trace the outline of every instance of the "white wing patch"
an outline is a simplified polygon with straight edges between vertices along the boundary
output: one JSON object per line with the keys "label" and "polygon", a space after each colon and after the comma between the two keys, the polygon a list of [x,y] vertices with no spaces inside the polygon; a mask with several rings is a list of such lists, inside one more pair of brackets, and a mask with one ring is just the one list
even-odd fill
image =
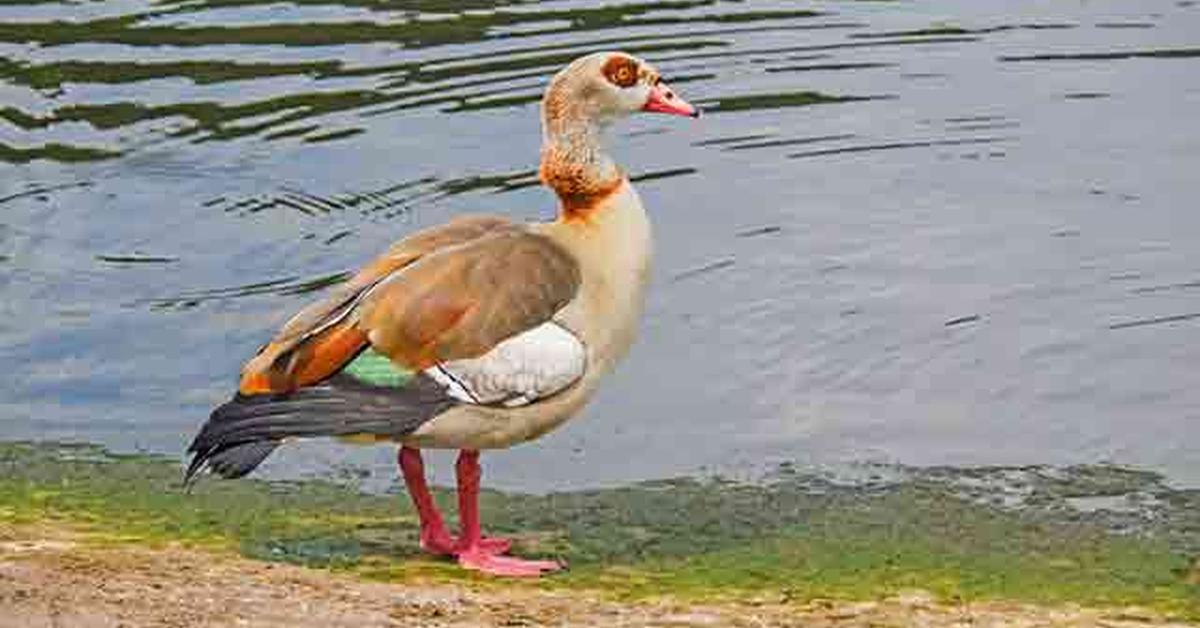
{"label": "white wing patch", "polygon": [[448,394],[462,401],[479,404],[498,404],[510,407],[526,405],[566,388],[582,376],[586,366],[586,354],[584,346],[574,334],[554,322],[549,322],[502,341],[486,354],[477,358],[449,361],[427,369],[425,373],[447,388]]}

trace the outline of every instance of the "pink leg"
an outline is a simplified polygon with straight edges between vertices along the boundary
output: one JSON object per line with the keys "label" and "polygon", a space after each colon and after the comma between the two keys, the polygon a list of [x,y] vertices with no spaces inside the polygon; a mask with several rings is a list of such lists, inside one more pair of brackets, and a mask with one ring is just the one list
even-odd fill
{"label": "pink leg", "polygon": [[[452,556],[456,554],[458,544],[450,534],[426,484],[423,461],[419,449],[405,446],[400,449],[398,460],[409,494],[418,513],[420,528],[420,546],[427,552],[438,555]],[[502,554],[508,551],[511,546],[510,540],[499,538],[482,538],[479,544],[481,548],[495,554]]]}
{"label": "pink leg", "polygon": [[460,523],[460,537],[455,551],[459,564],[465,568],[480,571],[491,575],[512,576],[537,576],[543,573],[562,569],[563,565],[554,561],[530,561],[500,555],[486,546],[481,530],[478,502],[481,476],[478,450],[461,450],[456,466]]}
{"label": "pink leg", "polygon": [[420,526],[420,545],[426,552],[442,555],[453,555],[455,542],[448,532],[443,519],[434,502],[426,483],[423,461],[419,450],[405,446],[400,449],[398,460],[409,493],[418,514]]}

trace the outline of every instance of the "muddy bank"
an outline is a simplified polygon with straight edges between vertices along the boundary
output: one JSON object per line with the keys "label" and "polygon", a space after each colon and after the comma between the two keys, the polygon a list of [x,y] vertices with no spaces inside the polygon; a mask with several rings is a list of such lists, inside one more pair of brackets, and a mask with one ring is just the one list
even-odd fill
{"label": "muddy bank", "polygon": [[[117,617],[144,603],[148,625],[191,625],[212,614],[243,609],[248,621],[276,621],[258,614],[266,600],[281,600],[279,612],[313,613],[294,600],[309,599],[329,612],[323,623],[334,625],[341,613],[366,626],[412,611],[395,596],[428,591],[440,625],[504,624],[499,609],[549,609],[528,621],[555,623],[562,612],[575,624],[613,625],[614,617],[638,626],[675,612],[716,614],[712,625],[736,625],[731,618],[760,617],[765,625],[851,612],[863,615],[909,613],[915,598],[938,621],[960,621],[964,614],[1019,612],[1071,622],[1117,621],[1123,614],[1166,621],[1200,621],[1200,491],[1176,490],[1152,473],[1115,467],[947,469],[866,468],[858,478],[836,477],[785,466],[759,484],[697,477],[648,482],[618,488],[545,494],[486,493],[481,504],[491,532],[514,538],[516,555],[562,559],[571,571],[530,584],[487,582],[417,551],[415,519],[402,493],[367,494],[351,486],[324,482],[204,481],[190,494],[181,492],[179,462],[159,457],[116,455],[91,445],[0,443],[0,532],[4,601],[20,618],[86,608],[90,617]],[[453,494],[437,492],[446,513],[453,513]]]}
{"label": "muddy bank", "polygon": [[174,547],[152,549],[128,547],[100,549],[83,547],[61,531],[43,527],[23,530],[0,545],[0,628],[47,628],[66,625],[78,628],[230,626],[312,628],[391,626],[461,627],[474,626],[732,626],[850,626],[1104,626],[1116,628],[1185,626],[1144,608],[1091,609],[1070,605],[1053,608],[1006,602],[938,603],[928,592],[908,591],[877,601],[837,601],[820,599],[800,602],[761,599],[719,603],[683,602],[669,599],[635,602],[606,600],[597,592],[542,590],[535,587],[410,582],[372,583],[330,571],[259,562]]}

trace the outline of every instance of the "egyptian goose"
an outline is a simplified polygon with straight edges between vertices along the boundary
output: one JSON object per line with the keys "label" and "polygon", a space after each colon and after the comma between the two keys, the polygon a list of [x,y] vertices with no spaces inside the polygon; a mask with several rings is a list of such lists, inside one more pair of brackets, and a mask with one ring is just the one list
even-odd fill
{"label": "egyptian goose", "polygon": [[[481,536],[478,502],[481,450],[507,447],[541,436],[576,414],[631,345],[642,308],[651,255],[651,228],[638,194],[601,144],[603,131],[613,121],[641,110],[696,117],[699,111],[673,93],[650,64],[622,52],[601,52],[576,59],[552,78],[542,100],[543,143],[539,173],[542,182],[556,192],[561,206],[555,222],[520,225],[492,215],[461,217],[403,238],[324,299],[299,311],[243,369],[237,395],[214,411],[191,444],[187,484],[204,468],[229,479],[249,473],[286,438],[331,436],[353,441],[399,442],[398,463],[419,517],[421,547],[430,553],[452,556],[465,568],[503,576],[533,576],[562,568],[558,562],[525,560],[507,556],[509,540]],[[461,534],[451,537],[425,482],[420,448],[461,449],[456,466]]]}

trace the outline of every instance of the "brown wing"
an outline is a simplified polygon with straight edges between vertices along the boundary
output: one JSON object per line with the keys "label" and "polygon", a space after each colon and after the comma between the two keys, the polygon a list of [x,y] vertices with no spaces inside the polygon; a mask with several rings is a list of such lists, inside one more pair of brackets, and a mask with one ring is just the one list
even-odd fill
{"label": "brown wing", "polygon": [[401,365],[422,370],[438,362],[481,356],[505,339],[546,322],[575,297],[580,280],[578,265],[568,253],[546,237],[521,229],[501,230],[461,245],[442,249],[384,280],[365,297],[357,310],[358,328],[366,332],[373,347]]}
{"label": "brown wing", "polygon": [[352,313],[360,297],[391,274],[440,249],[463,244],[494,233],[519,230],[518,226],[503,218],[487,216],[464,216],[442,225],[417,232],[399,241],[324,299],[307,306],[288,321],[274,338],[243,368],[239,391],[244,394],[289,391],[320,380],[337,370],[367,342],[366,332],[357,327]]}

